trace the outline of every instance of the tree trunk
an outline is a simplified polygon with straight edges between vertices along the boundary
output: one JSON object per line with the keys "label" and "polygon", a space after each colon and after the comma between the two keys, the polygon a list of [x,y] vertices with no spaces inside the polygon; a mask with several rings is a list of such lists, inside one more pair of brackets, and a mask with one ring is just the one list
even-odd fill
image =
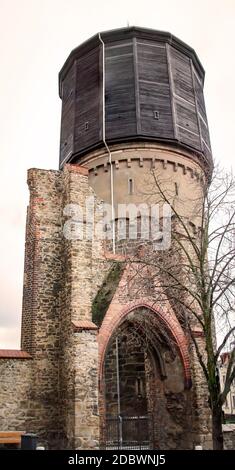
{"label": "tree trunk", "polygon": [[221,407],[217,407],[212,409],[212,432],[213,446],[213,450],[223,450],[223,438],[222,425],[223,421]]}

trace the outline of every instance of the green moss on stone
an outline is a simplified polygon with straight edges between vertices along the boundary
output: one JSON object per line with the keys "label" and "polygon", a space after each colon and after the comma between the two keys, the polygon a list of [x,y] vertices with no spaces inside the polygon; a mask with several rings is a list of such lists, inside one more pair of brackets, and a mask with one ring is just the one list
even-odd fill
{"label": "green moss on stone", "polygon": [[110,270],[106,278],[98,292],[93,302],[92,307],[92,321],[98,326],[100,326],[111,302],[117,288],[123,272],[124,266],[122,263],[115,262],[115,263]]}

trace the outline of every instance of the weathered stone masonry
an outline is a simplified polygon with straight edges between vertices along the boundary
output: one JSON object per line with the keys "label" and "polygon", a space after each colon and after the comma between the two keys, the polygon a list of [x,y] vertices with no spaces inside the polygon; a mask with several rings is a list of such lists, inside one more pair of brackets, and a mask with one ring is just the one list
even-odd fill
{"label": "weathered stone masonry", "polygon": [[[1,402],[8,410],[7,419],[0,422],[1,429],[11,429],[17,421],[15,417],[16,409],[22,418],[21,429],[37,433],[41,442],[52,448],[96,446],[98,441],[98,421],[98,402],[97,367],[98,359],[96,335],[96,328],[91,321],[84,324],[82,320],[90,320],[93,282],[92,268],[96,270],[96,255],[92,266],[92,249],[96,249],[90,241],[68,241],[64,238],[62,229],[65,218],[63,212],[65,205],[75,203],[82,206],[88,193],[94,194],[88,183],[87,170],[69,165],[62,172],[30,169],[28,179],[30,194],[27,221],[22,329],[22,349],[30,354],[30,359],[0,359],[2,370],[1,382],[9,385],[14,382],[14,395],[10,398],[16,405],[11,409],[3,393],[6,385],[1,386]],[[17,372],[16,376],[10,377],[9,361],[13,362]],[[22,388],[27,390],[26,398],[23,403],[20,398]],[[82,441],[74,416],[82,426]],[[102,282],[101,274],[98,274],[96,283]],[[87,377],[91,380],[89,392]],[[23,366],[27,373],[20,373]],[[86,357],[87,361],[81,361],[81,357]],[[94,432],[88,431],[93,426]],[[81,393],[83,387],[85,392]]]}
{"label": "weathered stone masonry", "polygon": [[[78,204],[83,208],[87,195],[94,195],[97,207],[102,204],[97,198],[89,184],[87,170],[76,165],[66,165],[62,171],[29,170],[28,180],[30,192],[30,203],[28,208],[22,327],[22,349],[29,353],[31,359],[27,360],[12,359],[17,369],[24,367],[27,373],[16,375],[14,400],[15,408],[8,407],[8,419],[1,422],[1,429],[12,429],[15,425],[16,408],[21,418],[21,429],[37,433],[40,441],[51,448],[90,448],[99,446],[99,415],[102,416],[102,400],[98,403],[98,390],[102,391],[102,378],[101,374],[106,346],[118,325],[127,313],[140,305],[158,310],[151,297],[137,299],[134,292],[125,291],[125,276],[121,278],[119,290],[115,293],[102,324],[99,335],[97,328],[92,321],[92,303],[110,268],[110,261],[100,240],[67,240],[63,235],[63,225],[70,218],[62,213],[67,204]],[[177,336],[177,327],[179,331],[179,348],[185,369],[185,377],[186,383],[191,375],[189,367],[188,349],[179,326],[173,326],[177,321],[174,315],[169,313],[171,308],[161,313],[160,305],[158,311],[165,322],[169,318],[173,334]],[[201,397],[201,403],[196,397],[196,413],[202,413],[202,407],[206,409],[206,399],[201,387],[203,379],[199,366],[194,379],[195,385],[200,376],[198,388]],[[22,387],[27,389],[27,400],[18,400]],[[5,373],[9,377],[8,360],[1,359]],[[208,434],[208,426],[204,424],[201,434]],[[100,350],[98,359],[98,346]]]}
{"label": "weathered stone masonry", "polygon": [[[156,282],[161,283],[155,272],[143,269],[136,275],[134,263],[127,263],[126,253],[144,258],[144,248],[140,239],[135,243],[127,236],[124,240],[116,238],[115,251],[112,239],[103,240],[98,236],[86,237],[100,220],[105,203],[113,202],[115,228],[119,223],[117,209],[119,204],[158,203],[162,212],[162,200],[153,188],[153,170],[163,185],[163,190],[171,194],[176,208],[195,229],[200,223],[195,203],[201,196],[201,181],[211,173],[211,151],[203,95],[204,71],[194,51],[181,41],[166,33],[136,27],[102,33],[103,43],[97,35],[73,51],[61,71],[59,79],[62,108],[60,163],[60,171],[35,169],[28,170],[29,204],[27,212],[22,320],[21,351],[0,351],[0,430],[36,432],[40,443],[50,449],[93,449],[113,441],[113,437],[107,437],[108,414],[114,416],[119,412],[117,404],[117,385],[114,378],[119,364],[121,385],[121,412],[125,414],[148,413],[154,426],[148,438],[154,448],[171,449],[192,449],[197,444],[211,448],[211,426],[206,384],[193,346],[179,312],[168,298],[156,296]],[[192,322],[192,329],[198,337],[202,354],[205,346],[202,331]],[[88,199],[94,204],[94,222],[87,217]],[[174,256],[173,244],[164,256]],[[110,228],[108,223],[102,230],[108,235]],[[119,340],[121,358],[115,350]],[[83,231],[84,237],[76,237],[78,231]],[[79,215],[78,206],[85,216]],[[148,335],[148,348],[144,339]],[[104,136],[109,143],[104,146]]]}
{"label": "weathered stone masonry", "polygon": [[8,351],[0,350],[0,399],[1,403],[0,412],[0,430],[19,431],[25,431],[29,430],[28,424],[33,417],[34,413],[33,409],[31,396],[32,378],[32,373],[31,364],[32,360],[28,354],[17,352],[17,355],[11,351]]}

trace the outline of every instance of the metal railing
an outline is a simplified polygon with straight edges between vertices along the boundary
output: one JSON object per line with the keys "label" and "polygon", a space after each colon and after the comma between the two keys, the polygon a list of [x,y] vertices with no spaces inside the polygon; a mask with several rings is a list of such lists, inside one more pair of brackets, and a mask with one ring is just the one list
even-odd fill
{"label": "metal railing", "polygon": [[144,416],[123,416],[119,415],[117,416],[111,416],[106,418],[104,435],[104,443],[102,447],[106,449],[124,449],[128,450],[137,449],[141,450],[148,449],[152,448],[153,434],[153,422],[152,417],[148,415]]}

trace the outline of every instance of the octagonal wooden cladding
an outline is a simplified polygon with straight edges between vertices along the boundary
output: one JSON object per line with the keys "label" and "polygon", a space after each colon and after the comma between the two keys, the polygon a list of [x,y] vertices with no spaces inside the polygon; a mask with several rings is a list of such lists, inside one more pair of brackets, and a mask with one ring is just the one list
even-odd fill
{"label": "octagonal wooden cladding", "polygon": [[[61,137],[60,152],[60,166],[69,161],[79,161],[79,156],[102,145],[104,136],[109,144],[120,142],[143,140],[159,141],[186,147],[199,155],[203,163],[207,165],[211,163],[211,151],[208,126],[203,93],[204,71],[194,50],[170,34],[141,28],[131,27],[102,33],[93,37],[71,52],[60,73],[59,78],[60,95],[62,99]],[[103,107],[103,83],[105,88],[105,102]],[[103,118],[106,122],[103,130]]]}

